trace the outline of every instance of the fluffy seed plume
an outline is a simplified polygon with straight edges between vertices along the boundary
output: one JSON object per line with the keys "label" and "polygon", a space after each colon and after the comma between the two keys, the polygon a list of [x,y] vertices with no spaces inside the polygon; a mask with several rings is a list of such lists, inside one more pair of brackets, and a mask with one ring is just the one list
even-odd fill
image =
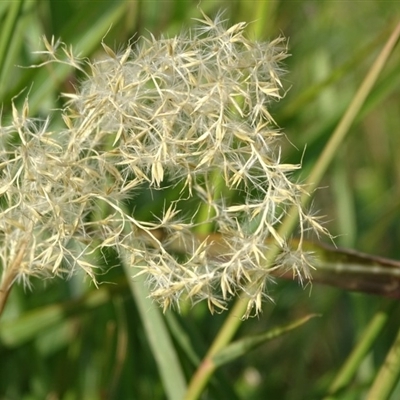
{"label": "fluffy seed plume", "polygon": [[[178,306],[182,297],[195,302],[206,300],[211,311],[225,309],[229,299],[240,293],[249,297],[247,316],[260,311],[272,269],[290,269],[301,279],[310,279],[308,258],[300,246],[293,251],[277,231],[289,208],[296,207],[300,217],[300,236],[308,226],[318,232],[326,232],[317,220],[302,209],[300,201],[304,188],[289,179],[290,174],[300,166],[281,163],[280,134],[270,113],[270,104],[281,99],[281,63],[287,56],[283,37],[267,42],[253,42],[245,36],[245,22],[227,28],[220,15],[213,20],[205,15],[193,31],[171,38],[145,38],[118,54],[104,44],[105,56],[98,61],[79,60],[64,43],[45,41],[47,59],[43,64],[54,62],[66,63],[86,74],[75,93],[66,95],[69,101],[62,113],[66,126],[63,132],[49,132],[47,121],[36,121],[28,117],[28,104],[20,114],[14,109],[13,123],[0,130],[0,223],[2,280],[22,279],[26,283],[31,275],[70,273],[81,267],[95,280],[93,253],[109,245],[130,256],[132,275],[145,274],[153,297],[165,308]],[[272,266],[266,263],[272,241],[283,250]],[[132,207],[127,207],[136,199],[143,199]]]}

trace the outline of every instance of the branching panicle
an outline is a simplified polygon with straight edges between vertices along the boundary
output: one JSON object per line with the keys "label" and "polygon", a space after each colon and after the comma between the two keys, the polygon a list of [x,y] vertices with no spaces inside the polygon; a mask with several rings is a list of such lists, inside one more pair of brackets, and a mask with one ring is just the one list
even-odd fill
{"label": "branching panicle", "polygon": [[[291,268],[300,281],[310,278],[309,260],[300,248],[290,251],[284,237],[279,236],[278,229],[289,207],[296,206],[300,216],[300,234],[305,223],[318,233],[325,232],[316,218],[306,213],[301,207],[300,196],[305,189],[289,179],[289,174],[300,166],[280,163],[280,134],[270,113],[269,104],[281,98],[281,63],[287,56],[283,37],[268,43],[252,42],[244,36],[245,22],[226,28],[219,15],[215,20],[205,17],[193,32],[172,38],[148,38],[118,54],[104,44],[105,57],[97,62],[86,61],[90,74],[84,67],[83,60],[74,56],[72,50],[62,43],[45,40],[47,60],[43,63],[61,62],[85,72],[85,79],[74,94],[67,94],[68,102],[62,115],[66,129],[56,134],[48,131],[48,123],[29,119],[27,105],[20,115],[14,107],[14,125],[1,128],[0,155],[1,216],[0,221],[1,247],[0,255],[4,278],[8,274],[27,283],[30,276],[83,269],[94,279],[94,264],[90,255],[97,249],[110,246],[131,254],[133,267],[146,274],[154,298],[166,308],[178,304],[183,295],[193,302],[207,300],[211,310],[224,309],[229,298],[243,291],[249,298],[248,314],[260,311],[271,268]],[[128,214],[123,201],[144,188],[163,193],[180,193],[150,222]],[[283,250],[273,266],[267,265],[266,258],[272,240]],[[131,233],[126,233],[126,223],[133,227]],[[9,140],[14,131],[19,139]],[[28,250],[20,254],[21,245]]]}

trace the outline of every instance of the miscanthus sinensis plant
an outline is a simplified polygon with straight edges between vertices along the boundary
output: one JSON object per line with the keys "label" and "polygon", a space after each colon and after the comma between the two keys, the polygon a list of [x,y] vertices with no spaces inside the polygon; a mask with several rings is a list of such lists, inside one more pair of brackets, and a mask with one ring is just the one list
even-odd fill
{"label": "miscanthus sinensis plant", "polygon": [[[268,107],[282,96],[281,63],[287,56],[284,39],[279,38],[270,42],[253,42],[244,35],[246,24],[240,23],[228,28],[219,16],[212,20],[205,16],[195,29],[173,38],[144,38],[117,54],[104,44],[105,56],[95,62],[79,58],[64,43],[45,40],[45,64],[53,62],[66,63],[83,73],[84,77],[73,94],[66,94],[69,102],[61,112],[66,129],[56,132],[49,129],[49,119],[37,120],[29,117],[28,101],[20,111],[13,107],[13,123],[1,127],[0,152],[0,217],[2,289],[6,291],[15,280],[28,284],[31,276],[70,274],[81,268],[95,281],[98,251],[110,246],[132,265],[132,276],[145,273],[151,296],[165,308],[178,305],[182,296],[196,302],[206,300],[211,310],[225,308],[228,300],[239,293],[247,295],[249,303],[247,314],[260,312],[271,270],[291,271],[301,280],[310,278],[310,261],[300,245],[292,250],[278,230],[289,209],[298,209],[300,238],[310,228],[317,232],[326,232],[317,220],[303,209],[300,200],[305,188],[290,179],[290,174],[300,166],[281,163],[281,136]],[[135,195],[144,190],[157,197],[174,195],[152,219],[140,220],[126,203],[135,204]],[[273,263],[267,262],[267,255],[272,245],[278,244],[280,253]]]}

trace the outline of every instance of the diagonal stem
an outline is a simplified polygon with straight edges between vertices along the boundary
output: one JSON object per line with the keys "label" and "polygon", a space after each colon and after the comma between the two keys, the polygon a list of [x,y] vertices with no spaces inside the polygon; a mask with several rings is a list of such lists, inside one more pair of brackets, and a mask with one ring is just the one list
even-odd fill
{"label": "diagonal stem", "polygon": [[[366,76],[338,125],[317,161],[311,173],[307,182],[311,191],[316,188],[334,157],[340,145],[344,139],[360,109],[364,103],[399,38],[400,32],[400,22],[394,30]],[[246,310],[247,304],[244,298],[240,298],[236,302],[209,350],[192,379],[189,385],[185,400],[193,400],[198,398],[206,385],[215,368],[211,360],[212,356],[227,345],[233,337],[239,327],[241,322],[240,315],[243,315]],[[293,207],[290,211],[281,226],[278,233],[282,237],[288,237],[294,229],[298,219],[297,209]],[[266,266],[270,265],[278,254],[280,250],[278,246],[273,246],[267,255]],[[306,194],[302,196],[301,202],[304,207],[310,200],[310,196]]]}

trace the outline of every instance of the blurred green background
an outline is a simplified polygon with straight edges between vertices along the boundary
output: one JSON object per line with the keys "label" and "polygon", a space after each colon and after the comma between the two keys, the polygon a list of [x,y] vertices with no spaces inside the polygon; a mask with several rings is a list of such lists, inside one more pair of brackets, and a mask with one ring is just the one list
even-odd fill
{"label": "blurred green background", "polygon": [[[60,38],[84,56],[95,59],[102,56],[101,40],[115,50],[123,49],[128,42],[149,34],[173,36],[183,28],[189,29],[201,15],[199,7],[212,18],[222,8],[229,23],[249,21],[248,35],[265,41],[281,35],[287,37],[290,56],[283,81],[286,97],[279,103],[272,105],[272,115],[288,138],[283,157],[285,161],[304,164],[298,179],[304,180],[330,136],[335,126],[400,16],[399,1],[207,1],[169,0],[149,1],[29,0],[0,2],[0,98],[3,122],[10,117],[12,98],[19,106],[28,93],[31,116],[46,116],[62,106],[61,92],[71,92],[82,78],[67,67],[52,65],[37,69],[24,68],[44,61],[35,51],[42,49],[41,36]],[[98,290],[80,275],[66,281],[59,279],[41,281],[33,279],[31,291],[19,286],[14,287],[0,324],[0,399],[162,399],[166,398],[142,324],[123,272],[111,253],[108,259],[116,265],[98,278],[103,283]],[[352,293],[316,284],[303,290],[296,282],[278,281],[268,289],[276,303],[265,303],[263,315],[242,323],[238,336],[261,332],[311,313],[322,315],[294,332],[268,343],[218,371],[204,395],[203,399],[279,399],[290,400],[323,398],[332,380],[378,308],[388,302],[380,297]],[[400,56],[398,48],[393,54],[314,197],[313,208],[324,217],[338,245],[400,260]],[[167,312],[166,319],[188,380],[227,315],[211,315],[203,303],[191,308],[184,308],[181,313]],[[359,368],[352,384],[337,399],[362,399],[373,379],[398,330],[400,307],[394,305],[388,322]],[[51,122],[55,130],[62,126],[56,115]],[[400,398],[400,385],[391,398]],[[194,353],[190,355],[185,342]]]}

